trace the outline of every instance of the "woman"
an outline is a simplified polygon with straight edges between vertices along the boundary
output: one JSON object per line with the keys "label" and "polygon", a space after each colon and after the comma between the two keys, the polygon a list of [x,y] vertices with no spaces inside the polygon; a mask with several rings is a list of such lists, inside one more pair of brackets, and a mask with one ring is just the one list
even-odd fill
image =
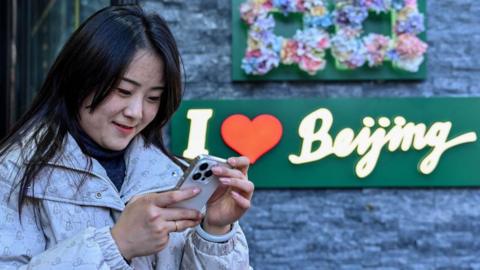
{"label": "woman", "polygon": [[107,7],[96,13],[80,26],[66,44],[53,65],[36,99],[28,111],[0,144],[0,269],[248,269],[248,250],[245,238],[236,221],[249,209],[254,186],[246,177],[249,160],[243,157],[228,159],[234,169],[214,168],[214,173],[220,177],[223,186],[209,202],[205,216],[194,210],[173,208],[168,205],[196,196],[199,191],[195,189],[168,191],[175,184],[182,172],[180,162],[168,153],[162,141],[162,128],[178,107],[181,99],[181,66],[175,41],[165,22],[156,14],[147,15],[137,6]]}

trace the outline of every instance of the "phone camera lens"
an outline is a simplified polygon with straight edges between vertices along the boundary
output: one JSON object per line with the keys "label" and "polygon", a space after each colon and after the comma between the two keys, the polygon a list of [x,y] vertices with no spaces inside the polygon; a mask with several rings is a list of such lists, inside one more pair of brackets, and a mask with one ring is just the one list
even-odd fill
{"label": "phone camera lens", "polygon": [[209,170],[205,172],[205,176],[208,177],[210,177],[212,175],[212,171],[210,170]]}
{"label": "phone camera lens", "polygon": [[200,174],[202,173],[195,173],[192,178],[194,179],[192,180],[196,180],[200,179],[202,175]]}
{"label": "phone camera lens", "polygon": [[207,169],[208,167],[208,163],[202,163],[199,167],[200,170],[203,171]]}

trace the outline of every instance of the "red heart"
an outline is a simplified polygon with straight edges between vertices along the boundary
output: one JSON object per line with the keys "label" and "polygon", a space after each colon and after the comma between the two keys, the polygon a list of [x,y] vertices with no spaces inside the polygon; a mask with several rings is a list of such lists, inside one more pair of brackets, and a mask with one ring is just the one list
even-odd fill
{"label": "red heart", "polygon": [[283,129],[282,125],[278,119],[273,115],[265,114],[260,115],[251,120],[243,114],[235,114],[224,120],[221,127],[221,135],[225,143],[231,148],[240,154],[246,156],[250,159],[251,164],[255,163],[256,160],[276,146],[282,137]]}

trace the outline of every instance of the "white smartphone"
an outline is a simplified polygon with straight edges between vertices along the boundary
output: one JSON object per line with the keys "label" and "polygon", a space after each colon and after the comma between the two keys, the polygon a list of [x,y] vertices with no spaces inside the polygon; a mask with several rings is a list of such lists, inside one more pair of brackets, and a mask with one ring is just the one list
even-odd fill
{"label": "white smartphone", "polygon": [[206,209],[206,204],[217,188],[220,183],[218,177],[214,175],[211,169],[215,166],[221,166],[231,168],[228,164],[226,160],[218,157],[207,155],[198,155],[190,164],[190,165],[177,184],[175,190],[194,187],[199,187],[201,192],[194,197],[187,200],[176,203],[169,206],[170,208],[175,207],[182,208],[195,209],[205,214]]}

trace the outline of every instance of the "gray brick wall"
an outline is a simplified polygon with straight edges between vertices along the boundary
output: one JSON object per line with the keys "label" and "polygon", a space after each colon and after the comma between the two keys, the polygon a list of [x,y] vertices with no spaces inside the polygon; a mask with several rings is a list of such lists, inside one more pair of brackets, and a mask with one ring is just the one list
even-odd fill
{"label": "gray brick wall", "polygon": [[[249,242],[252,267],[259,269],[480,269],[480,217],[480,191],[476,188],[466,189],[360,189],[338,190],[329,189],[303,190],[256,190],[252,208],[241,222]],[[146,1],[146,8],[158,10],[170,24],[178,42],[184,60],[187,77],[185,99],[236,99],[334,97],[387,97],[478,96],[480,92],[480,1],[472,0],[440,1],[428,1],[428,80],[421,82],[379,82],[373,81],[349,83],[338,82],[294,83],[279,82],[253,83],[231,83],[231,3],[227,0],[174,0]]]}

